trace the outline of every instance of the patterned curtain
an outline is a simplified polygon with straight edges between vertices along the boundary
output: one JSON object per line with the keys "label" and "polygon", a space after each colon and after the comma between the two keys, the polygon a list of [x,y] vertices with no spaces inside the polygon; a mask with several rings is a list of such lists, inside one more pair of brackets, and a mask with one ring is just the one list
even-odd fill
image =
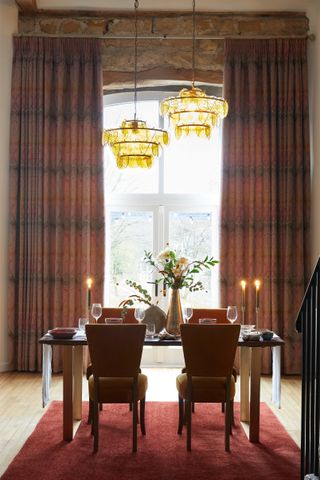
{"label": "patterned curtain", "polygon": [[[8,317],[12,351],[12,361],[16,369],[26,371],[41,371],[41,347],[38,343],[39,338],[51,328],[58,326],[77,326],[78,317],[86,313],[86,277],[90,274],[94,279],[93,298],[102,303],[104,259],[104,217],[102,148],[101,144],[103,95],[100,44],[97,39],[14,38],[12,94],[10,178],[9,299]],[[61,370],[61,352],[55,352],[54,370]]]}
{"label": "patterned curtain", "polygon": [[[300,373],[300,337],[295,331],[295,318],[303,295],[309,272],[309,255],[310,175],[307,63],[307,41],[298,39],[277,39],[273,40],[227,40],[225,48],[224,94],[229,103],[229,114],[224,123],[221,228],[221,299],[223,305],[240,303],[240,281],[243,277],[248,281],[246,313],[246,323],[255,324],[255,290],[253,284],[255,278],[262,280],[259,326],[277,332],[285,341],[283,360],[283,371],[287,374]],[[264,351],[262,370],[265,374],[270,372],[269,348]]]}

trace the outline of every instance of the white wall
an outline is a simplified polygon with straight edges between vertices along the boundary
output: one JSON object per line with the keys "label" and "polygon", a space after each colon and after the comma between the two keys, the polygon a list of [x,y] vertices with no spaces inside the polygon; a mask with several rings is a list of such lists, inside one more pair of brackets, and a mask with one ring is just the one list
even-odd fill
{"label": "white wall", "polygon": [[311,147],[312,169],[312,189],[311,212],[311,262],[313,268],[320,254],[320,4],[318,0],[314,0],[312,6],[307,10],[307,14],[310,20],[310,31],[316,35],[315,42],[310,42],[309,49],[309,81],[310,101]]}
{"label": "white wall", "polygon": [[2,0],[0,4],[0,371],[4,371],[8,369],[7,335],[7,273],[8,269],[7,256],[8,226],[8,176],[9,152],[10,101],[11,83],[12,53],[12,34],[17,31],[17,9],[13,1],[4,1]]}

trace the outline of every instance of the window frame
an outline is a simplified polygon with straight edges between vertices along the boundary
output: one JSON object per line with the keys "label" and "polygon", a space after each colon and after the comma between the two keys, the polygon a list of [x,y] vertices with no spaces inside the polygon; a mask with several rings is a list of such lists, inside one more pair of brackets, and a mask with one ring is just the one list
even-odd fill
{"label": "window frame", "polygon": [[[158,189],[158,193],[114,193],[105,191],[105,201],[107,225],[109,225],[109,207],[112,211],[122,210],[143,210],[152,211],[154,219],[161,217],[163,218],[159,225],[153,227],[153,241],[155,253],[165,247],[167,240],[165,236],[169,233],[168,223],[169,217],[165,221],[165,212],[174,210],[181,211],[209,211],[213,213],[216,207],[221,205],[215,201],[215,196],[210,193],[194,193],[190,194],[184,193],[164,193],[164,186],[165,175],[164,168],[164,159],[165,153],[162,148],[160,155],[155,161],[159,163]],[[137,101],[141,101],[156,100],[160,102],[163,99],[176,94],[176,92],[165,88],[161,91],[155,90],[144,90],[138,92]],[[104,94],[104,107],[124,103],[133,102],[133,91],[128,91],[124,92]],[[106,260],[105,276],[106,280],[105,285],[104,299],[108,300],[107,287],[109,276],[107,269],[109,263],[110,253],[106,254]],[[159,127],[164,129],[164,121],[159,112]],[[220,128],[219,137],[220,146],[222,139],[222,128]],[[139,119],[139,108],[136,115]],[[219,218],[217,224],[219,230]],[[120,125],[113,125],[116,128]],[[219,244],[219,234],[218,236],[218,246]],[[214,91],[214,94],[220,94]]]}

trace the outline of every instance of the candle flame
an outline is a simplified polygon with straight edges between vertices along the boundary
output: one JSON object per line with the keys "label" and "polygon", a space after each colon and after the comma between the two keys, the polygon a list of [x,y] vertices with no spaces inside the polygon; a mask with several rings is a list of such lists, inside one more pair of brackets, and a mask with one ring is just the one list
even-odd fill
{"label": "candle flame", "polygon": [[91,289],[92,288],[92,284],[93,282],[92,278],[89,277],[86,281],[88,289]]}
{"label": "candle flame", "polygon": [[255,284],[256,289],[259,290],[261,285],[261,284],[260,280],[256,279],[258,280],[255,280],[254,284]]}
{"label": "candle flame", "polygon": [[242,290],[245,290],[246,286],[246,281],[245,280],[241,280],[240,284],[242,288]]}

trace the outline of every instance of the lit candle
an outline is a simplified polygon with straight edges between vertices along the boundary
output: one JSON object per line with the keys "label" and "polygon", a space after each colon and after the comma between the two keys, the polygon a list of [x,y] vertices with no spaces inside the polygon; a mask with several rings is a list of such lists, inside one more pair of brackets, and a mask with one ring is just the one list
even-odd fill
{"label": "lit candle", "polygon": [[256,281],[255,279],[254,285],[255,283],[256,293],[256,310],[259,309],[260,304],[260,300],[259,295],[261,282],[257,279]]}
{"label": "lit candle", "polygon": [[92,282],[93,284],[92,278],[89,277],[86,282],[88,290],[87,295],[88,308],[90,311],[91,301],[91,294]]}
{"label": "lit candle", "polygon": [[241,286],[242,291],[241,304],[242,309],[246,308],[245,307],[245,296],[246,286],[246,282],[245,280],[241,280],[240,284]]}

